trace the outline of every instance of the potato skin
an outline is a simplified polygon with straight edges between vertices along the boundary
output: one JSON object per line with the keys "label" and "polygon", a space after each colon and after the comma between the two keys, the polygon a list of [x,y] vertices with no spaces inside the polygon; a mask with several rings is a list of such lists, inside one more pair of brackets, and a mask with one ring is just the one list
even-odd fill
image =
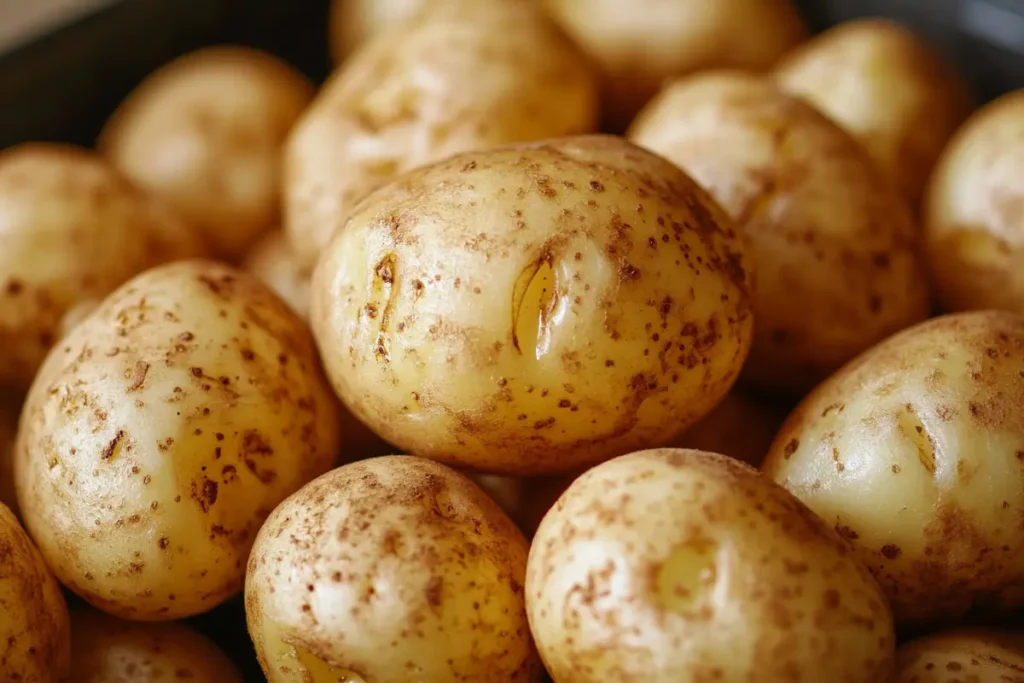
{"label": "potato skin", "polygon": [[874,18],[845,22],[819,35],[791,52],[774,68],[774,78],[782,89],[807,100],[859,140],[876,163],[917,207],[933,167],[947,141],[971,110],[972,97],[962,76],[926,43],[907,28],[892,21]]}
{"label": "potato skin", "polygon": [[744,377],[765,389],[802,394],[860,352],[893,333],[925,318],[929,310],[927,279],[915,225],[904,199],[889,185],[856,141],[809,105],[778,91],[768,79],[736,72],[714,72],[683,79],[667,87],[638,118],[630,132],[631,140],[672,160],[712,193],[747,237],[755,278],[755,339]]}
{"label": "potato skin", "polygon": [[940,303],[946,311],[1001,309],[1024,313],[1024,271],[1020,265],[1024,256],[1024,211],[1020,209],[1024,196],[1018,181],[1024,173],[1024,134],[1018,125],[1024,113],[1024,90],[1002,96],[981,109],[964,124],[948,145],[932,176],[924,207],[924,231],[933,280]]}
{"label": "potato skin", "polygon": [[414,680],[423,683],[540,682],[542,671],[528,631],[523,592],[528,546],[520,531],[492,500],[467,478],[437,463],[408,456],[389,456],[346,465],[318,478],[288,499],[273,513],[261,531],[250,558],[246,584],[246,609],[250,632],[268,683],[323,683],[352,679],[368,683]]}
{"label": "potato skin", "polygon": [[597,124],[597,88],[591,67],[533,0],[435,0],[408,21],[374,38],[333,75],[298,124],[286,145],[285,228],[303,263],[312,264],[364,194],[408,170],[463,152],[516,142],[590,132]]}
{"label": "potato skin", "polygon": [[1024,639],[1018,634],[972,629],[963,629],[935,634],[908,642],[897,650],[897,672],[892,683],[1021,683],[1024,679]]}
{"label": "potato skin", "polygon": [[585,136],[465,154],[411,173],[368,197],[330,244],[313,277],[312,323],[327,372],[348,407],[387,441],[410,453],[487,472],[532,475],[572,471],[639,447],[662,443],[704,415],[731,388],[747,352],[753,321],[741,242],[723,213],[695,183],[668,162],[611,136]]}
{"label": "potato skin", "polygon": [[0,151],[0,347],[0,386],[26,390],[43,359],[61,333],[62,317],[78,303],[102,298],[129,278],[154,265],[176,259],[202,255],[206,251],[192,231],[163,207],[136,190],[98,155],[73,146],[32,142]]}
{"label": "potato skin", "polygon": [[329,24],[329,41],[332,58],[336,64],[340,63],[368,39],[391,26],[409,18],[424,4],[424,0],[332,0]]}
{"label": "potato skin", "polygon": [[285,235],[278,230],[264,236],[249,251],[242,264],[243,269],[255,276],[268,286],[304,320],[308,320],[309,316],[310,281],[312,276],[312,269],[300,263]]}
{"label": "potato skin", "polygon": [[551,508],[559,497],[581,472],[566,474],[542,477],[518,477],[473,473],[468,476],[485,491],[509,516],[528,539],[532,538],[543,517]]}
{"label": "potato skin", "polygon": [[211,262],[185,261],[149,270],[113,293],[51,353],[33,384],[24,408],[15,459],[15,476],[22,515],[45,557],[63,583],[97,607],[117,616],[139,620],[167,620],[204,612],[241,589],[248,551],[263,520],[281,500],[333,465],[338,447],[336,402],[320,372],[313,342],[304,323],[258,281],[229,267]]}
{"label": "potato skin", "polygon": [[943,316],[909,329],[868,351],[817,388],[794,411],[780,431],[763,466],[765,473],[794,493],[850,541],[886,591],[898,621],[915,624],[957,619],[973,607],[980,612],[1011,610],[1024,604],[1024,531],[1019,523],[1024,509],[1024,318],[1010,313],[980,312]]}
{"label": "potato skin", "polygon": [[52,683],[69,673],[70,632],[68,611],[59,586],[27,534],[11,511],[0,502],[0,642],[5,643],[0,658],[0,680],[21,683]]}
{"label": "potato skin", "polygon": [[690,449],[723,454],[740,460],[754,467],[758,467],[766,456],[777,432],[787,415],[778,405],[735,388],[719,402],[711,412],[671,442],[670,447]]}
{"label": "potato skin", "polygon": [[526,579],[527,607],[532,631],[546,668],[559,683],[714,681],[732,682],[800,680],[846,683],[888,680],[894,651],[893,620],[879,588],[842,539],[795,498],[750,467],[725,456],[684,449],[659,449],[624,455],[592,469],[573,483],[543,520],[531,547]]}

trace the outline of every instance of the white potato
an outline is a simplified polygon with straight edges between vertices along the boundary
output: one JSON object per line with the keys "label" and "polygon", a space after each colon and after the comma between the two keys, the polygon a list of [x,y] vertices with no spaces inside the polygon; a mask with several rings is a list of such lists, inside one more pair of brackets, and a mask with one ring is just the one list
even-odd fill
{"label": "white potato", "polygon": [[333,465],[338,447],[337,405],[320,371],[313,342],[304,323],[258,281],[229,267],[209,262],[188,261],[153,269],[133,279],[111,295],[50,354],[35,381],[24,406],[15,460],[15,477],[22,516],[51,567],[63,583],[97,607],[117,616],[140,620],[173,619],[205,611],[241,590],[248,551],[264,519],[281,500]]}
{"label": "white potato", "polygon": [[892,683],[1018,683],[1024,679],[1024,637],[1017,634],[969,629],[940,633],[908,642],[897,650],[897,672]]}
{"label": "white potato", "polygon": [[339,64],[368,39],[385,29],[410,17],[424,4],[424,0],[332,0],[330,19],[330,50],[334,61]]}
{"label": "white potato", "polygon": [[250,249],[243,263],[243,268],[264,282],[302,318],[308,320],[309,314],[310,282],[313,269],[300,263],[283,232],[275,231],[265,236]]}

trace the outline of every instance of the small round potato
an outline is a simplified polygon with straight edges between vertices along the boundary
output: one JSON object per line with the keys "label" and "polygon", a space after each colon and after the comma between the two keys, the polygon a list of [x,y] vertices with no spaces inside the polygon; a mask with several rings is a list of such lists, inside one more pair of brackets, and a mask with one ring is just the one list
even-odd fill
{"label": "small round potato", "polygon": [[302,318],[308,320],[309,314],[309,287],[313,269],[300,263],[283,232],[275,231],[265,236],[250,249],[243,263],[243,268],[265,283]]}
{"label": "small round potato", "polygon": [[407,170],[462,152],[522,141],[590,132],[597,123],[596,82],[589,65],[533,0],[434,0],[413,18],[373,39],[333,75],[287,141],[285,165],[285,228],[303,263],[313,265],[334,232],[366,193]]}
{"label": "small round potato", "polygon": [[313,86],[302,74],[268,54],[251,48],[220,46],[189,53],[156,71],[134,90],[106,124],[98,145],[117,167],[142,188],[168,202],[178,213],[200,228],[219,257],[237,261],[261,234],[272,228],[280,214],[281,150],[289,130],[314,96]]}
{"label": "small round potato", "polygon": [[765,78],[734,72],[714,72],[681,80],[668,87],[638,118],[630,134],[634,142],[663,155],[687,171],[720,202],[749,240],[754,277],[756,336],[744,376],[765,389],[802,394],[860,352],[902,328],[924,319],[929,311],[926,269],[918,248],[918,234],[906,202],[886,180],[852,137],[804,102],[781,93]]}
{"label": "small round potato", "polygon": [[271,683],[391,683],[403,680],[424,683],[536,683],[543,674],[529,634],[523,592],[528,545],[522,534],[494,502],[467,478],[437,463],[409,456],[389,456],[346,465],[313,481],[278,507],[260,532],[250,558],[246,584],[246,609],[249,627],[263,671]]}
{"label": "small round potato", "polygon": [[75,683],[244,683],[241,675],[228,657],[206,638],[183,624],[171,623],[142,624],[122,621],[92,610],[76,609],[71,613],[72,645],[71,665]]}
{"label": "small round potato", "polygon": [[767,454],[775,436],[786,416],[785,411],[766,400],[735,389],[727,395],[710,413],[671,442],[670,447],[699,450],[727,455],[755,467],[759,466]]}
{"label": "small round potato", "polygon": [[543,477],[517,477],[474,473],[469,475],[512,519],[528,539],[532,538],[543,517],[551,508],[559,497],[576,477],[571,475],[562,475]]}
{"label": "small round potato", "polygon": [[982,108],[966,122],[947,147],[932,176],[924,207],[924,229],[932,276],[940,303],[946,311],[1001,309],[1024,313],[1024,190],[1020,181],[1024,174],[1024,128],[1019,124],[1024,116],[1024,90],[1004,96]]}
{"label": "small round potato", "polygon": [[813,391],[784,424],[764,464],[765,473],[794,493],[853,544],[862,560],[875,574],[889,598],[898,621],[920,623],[956,619],[973,607],[982,613],[1024,607],[1024,439],[1024,317],[1009,313],[983,312],[939,317],[906,331],[871,349]]}
{"label": "small round potato", "polygon": [[633,117],[661,87],[666,79],[713,68],[736,68],[764,71],[805,37],[806,30],[797,12],[788,0],[542,0],[555,18],[603,71],[605,82],[604,111],[613,130],[623,130]]}
{"label": "small round potato", "polygon": [[750,467],[725,456],[683,449],[659,449],[624,455],[591,470],[575,481],[543,520],[531,547],[526,580],[528,619],[542,659],[557,683],[720,681],[796,681],[844,683],[886,682],[893,666],[893,620],[880,589],[843,540],[795,498]]}
{"label": "small round potato", "polygon": [[59,586],[32,542],[11,511],[0,502],[0,644],[0,680],[12,683],[49,683],[60,680],[69,673],[70,631],[68,611]]}
{"label": "small round potato", "polygon": [[63,145],[35,143],[17,146],[0,152],[0,349],[0,385],[25,390],[49,349],[62,333],[62,317],[80,303],[101,299],[129,278],[158,263],[204,254],[204,249],[190,229],[119,176],[101,157],[85,150]]}
{"label": "small round potato", "polygon": [[958,630],[933,635],[906,643],[897,650],[896,676],[892,679],[892,683],[1019,683],[1024,680],[1024,639],[1021,635],[990,631],[974,630]]}
{"label": "small round potato", "polygon": [[729,389],[740,371],[752,334],[751,301],[739,238],[720,208],[685,174],[664,160],[611,136],[584,136],[465,154],[411,173],[368,197],[330,244],[314,275],[312,321],[323,360],[336,390],[351,410],[387,441],[415,454],[486,472],[531,475],[573,471],[637,448],[662,444],[705,415]]}
{"label": "small round potato", "polygon": [[280,501],[334,464],[338,449],[337,405],[321,372],[307,326],[260,282],[229,267],[202,261],[185,261],[149,270],[113,293],[48,356],[24,406],[15,460],[15,477],[22,516],[48,562],[63,583],[97,607],[114,615],[139,620],[174,619],[206,611],[241,589],[249,549],[263,521]]}
{"label": "small round potato", "polygon": [[972,98],[962,76],[927,44],[902,25],[884,19],[862,19],[841,24],[797,48],[778,64],[774,73],[777,83],[786,91],[806,99],[859,140],[873,159],[913,204],[918,206],[930,173],[945,144],[970,111]]}
{"label": "small round potato", "polygon": [[335,63],[340,63],[368,39],[386,28],[409,18],[424,4],[424,0],[333,0],[329,22],[330,30],[330,50]]}

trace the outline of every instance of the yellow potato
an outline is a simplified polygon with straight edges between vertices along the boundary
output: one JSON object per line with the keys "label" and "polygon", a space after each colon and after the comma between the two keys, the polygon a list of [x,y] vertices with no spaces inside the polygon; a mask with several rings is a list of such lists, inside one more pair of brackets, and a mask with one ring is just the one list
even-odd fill
{"label": "yellow potato", "polygon": [[246,582],[246,609],[250,633],[268,683],[394,683],[405,680],[421,683],[537,683],[543,674],[529,634],[523,592],[528,544],[503,511],[467,478],[437,463],[407,456],[389,456],[346,465],[313,481],[279,506],[261,530],[250,558]]}
{"label": "yellow potato", "polygon": [[603,71],[605,82],[604,112],[614,130],[622,130],[667,79],[712,68],[739,68],[764,71],[805,37],[806,30],[797,12],[788,0],[542,0],[556,19]]}
{"label": "yellow potato", "polygon": [[289,130],[313,97],[313,86],[302,74],[270,55],[251,48],[220,46],[192,52],[157,70],[134,90],[106,124],[98,145],[114,164],[142,188],[168,202],[178,213],[200,228],[220,257],[237,261],[259,236],[273,227],[280,213],[281,149]]}
{"label": "yellow potato", "polygon": [[898,621],[927,623],[956,619],[972,608],[982,612],[1011,610],[1024,605],[1024,449],[1024,316],[984,311],[936,318],[904,332],[871,349],[816,389],[791,415],[780,432],[763,467],[766,473],[797,496],[850,541],[886,591]]}
{"label": "yellow potato", "polygon": [[312,323],[328,376],[349,408],[387,441],[408,452],[481,471],[532,475],[572,471],[639,447],[664,443],[708,412],[729,389],[741,369],[751,337],[750,295],[739,238],[720,209],[695,183],[671,164],[616,137],[584,136],[461,155],[411,173],[368,197],[326,250],[312,281]]}
{"label": "yellow potato", "polygon": [[70,631],[68,612],[59,586],[32,542],[11,511],[0,502],[0,643],[4,643],[0,655],[0,680],[12,683],[48,683],[63,679],[69,672]]}
{"label": "yellow potato", "polygon": [[345,59],[369,38],[392,25],[407,19],[424,4],[424,0],[333,0],[331,7],[330,24],[330,48],[333,60],[337,63]]}
{"label": "yellow potato", "polygon": [[970,111],[973,100],[961,75],[927,44],[902,25],[884,19],[862,19],[841,24],[797,48],[777,65],[774,74],[776,81],[785,91],[806,99],[859,140],[873,159],[915,206],[919,203],[930,173],[946,142]]}
{"label": "yellow potato", "polygon": [[0,348],[0,385],[25,390],[50,347],[62,333],[62,317],[78,304],[102,298],[126,280],[153,265],[179,258],[202,255],[204,249],[190,229],[119,176],[101,157],[85,150],[63,145],[36,143],[14,147],[0,152]]}
{"label": "yellow potato", "polygon": [[405,23],[377,36],[333,75],[287,141],[285,165],[285,228],[302,262],[312,264],[363,195],[407,170],[462,152],[511,143],[592,131],[596,123],[596,85],[588,63],[531,0],[435,0]]}
{"label": "yellow potato", "polygon": [[685,448],[723,454],[735,458],[755,467],[759,466],[767,454],[774,438],[785,417],[785,411],[765,400],[734,389],[705,417],[672,441],[669,445],[675,448]]}
{"label": "yellow potato", "polygon": [[517,477],[472,473],[468,475],[507,513],[528,539],[532,538],[541,520],[558,498],[576,477],[571,475],[563,475],[543,477]]}
{"label": "yellow potato", "polygon": [[15,477],[22,516],[48,562],[63,583],[97,607],[120,617],[142,620],[171,620],[208,610],[242,588],[247,553],[263,521],[280,501],[334,464],[338,448],[337,404],[320,372],[313,342],[304,323],[258,281],[225,265],[190,260],[153,269],[133,279],[111,295],[50,354],[25,401],[15,460]]}
{"label": "yellow potato", "polygon": [[745,376],[762,387],[793,393],[804,392],[860,352],[893,333],[926,317],[929,307],[926,272],[918,248],[918,234],[907,205],[853,139],[809,105],[779,92],[767,79],[737,72],[715,72],[681,80],[669,86],[636,120],[630,134],[631,140],[672,160],[711,192],[748,238],[754,275],[756,334]]}
{"label": "yellow potato", "polygon": [[933,279],[940,303],[948,311],[1000,308],[1024,314],[1024,189],[1020,182],[1024,169],[1024,131],[1019,124],[1024,114],[1024,90],[1004,96],[982,108],[966,122],[947,147],[932,176],[924,205],[924,231]]}
{"label": "yellow potato", "polygon": [[724,456],[694,450],[660,449],[629,454],[595,467],[573,483],[542,522],[531,547],[526,578],[527,606],[531,628],[544,663],[557,683],[599,683],[642,680],[650,683],[780,681],[875,683],[887,681],[893,665],[894,636],[891,613],[878,586],[840,537],[792,496],[748,466]]}
{"label": "yellow potato", "polygon": [[244,683],[235,665],[210,640],[180,623],[158,623],[144,624],[122,621],[91,610],[77,609],[71,614],[72,644],[71,667],[76,683]]}
{"label": "yellow potato", "polygon": [[266,284],[302,318],[308,320],[309,314],[309,287],[313,269],[300,264],[284,233],[272,232],[264,237],[251,248],[243,263],[243,268]]}
{"label": "yellow potato", "polygon": [[902,645],[897,651],[897,672],[892,683],[1019,683],[1024,680],[1024,637],[1014,634],[971,629],[946,632],[918,639]]}

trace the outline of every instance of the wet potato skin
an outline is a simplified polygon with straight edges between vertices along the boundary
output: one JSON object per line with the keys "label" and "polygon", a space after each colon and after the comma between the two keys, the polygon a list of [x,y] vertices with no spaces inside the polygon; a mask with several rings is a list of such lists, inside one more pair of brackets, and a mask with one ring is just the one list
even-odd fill
{"label": "wet potato skin", "polygon": [[421,683],[540,683],[542,671],[529,634],[522,591],[528,546],[520,531],[492,500],[470,480],[440,464],[408,456],[389,456],[346,465],[317,479],[283,502],[262,529],[250,557],[246,588],[246,613],[258,656],[269,683],[333,683],[338,680],[371,683],[414,681]]}
{"label": "wet potato skin", "polygon": [[660,449],[624,455],[594,468],[575,481],[543,520],[531,547],[526,582],[528,612],[532,631],[547,668],[558,683],[673,683],[677,681],[826,681],[842,683],[887,681],[892,668],[894,644],[892,617],[879,588],[843,540],[794,497],[746,465],[724,456],[682,449]]}
{"label": "wet potato skin", "polygon": [[375,37],[334,73],[296,127],[286,145],[285,228],[303,263],[312,264],[364,194],[410,169],[466,151],[523,141],[591,132],[597,124],[597,87],[589,64],[532,0],[435,0],[409,20]]}
{"label": "wet potato skin", "polygon": [[801,395],[858,353],[903,328],[925,318],[929,310],[927,276],[909,208],[873,164],[856,141],[809,105],[778,91],[768,79],[736,72],[711,72],[671,83],[638,117],[630,131],[629,139],[672,160],[711,192],[748,239],[754,279],[756,330],[745,378],[764,389]]}
{"label": "wet potato skin", "polygon": [[410,453],[484,471],[533,475],[571,471],[639,447],[663,443],[704,415],[729,390],[746,356],[751,332],[750,297],[740,242],[725,216],[697,185],[671,164],[616,137],[583,136],[462,155],[412,173],[369,196],[330,244],[313,278],[312,324],[327,372],[348,408],[389,442]]}
{"label": "wet potato skin", "polygon": [[898,621],[913,625],[955,620],[972,608],[979,612],[1008,611],[1024,605],[1024,444],[1024,318],[1010,313],[980,312],[939,317],[903,332],[860,356],[809,395],[784,424],[763,467],[766,474],[787,488],[850,541],[886,591]]}
{"label": "wet potato skin", "polygon": [[966,629],[940,633],[905,643],[897,651],[897,668],[893,683],[1024,683],[1024,641],[1019,634],[1011,634],[995,631]]}
{"label": "wet potato skin", "polygon": [[0,502],[0,679],[8,683],[52,683],[69,672],[70,627],[67,608],[59,586],[26,532],[9,509]]}
{"label": "wet potato skin", "polygon": [[205,261],[184,261],[148,271],[119,288],[51,353],[33,384],[23,411],[15,461],[15,476],[22,513],[45,557],[63,583],[96,606],[115,615],[138,620],[167,620],[204,612],[241,589],[248,551],[263,520],[282,499],[333,465],[338,447],[336,402],[320,372],[312,340],[304,323],[258,281],[229,267]]}

